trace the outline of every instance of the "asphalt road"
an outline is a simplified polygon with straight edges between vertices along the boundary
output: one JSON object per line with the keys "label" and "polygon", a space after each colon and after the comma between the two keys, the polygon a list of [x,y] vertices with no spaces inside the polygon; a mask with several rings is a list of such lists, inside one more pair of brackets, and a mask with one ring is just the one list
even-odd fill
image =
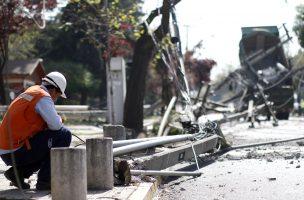
{"label": "asphalt road", "polygon": [[[167,178],[160,186],[160,188],[154,199],[171,200],[183,199],[202,200],[234,200],[239,199],[254,200],[258,199],[263,200],[295,200],[304,199],[304,140],[300,140],[292,142],[233,150],[221,155],[216,156],[208,155],[200,155],[199,163],[202,176],[194,178],[195,177]],[[237,145],[279,140],[304,136],[304,117],[293,117],[289,120],[285,121],[279,121],[279,126],[273,127],[271,122],[264,122],[255,125],[255,128],[249,128],[249,123],[228,123],[220,126],[226,138],[233,146]],[[183,163],[179,167],[187,167],[195,170],[196,164]]]}

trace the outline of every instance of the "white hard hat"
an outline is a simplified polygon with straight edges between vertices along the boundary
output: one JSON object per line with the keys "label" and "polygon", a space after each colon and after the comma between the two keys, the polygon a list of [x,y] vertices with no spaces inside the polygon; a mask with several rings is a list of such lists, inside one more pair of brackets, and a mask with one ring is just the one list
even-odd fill
{"label": "white hard hat", "polygon": [[67,83],[65,77],[60,72],[54,71],[55,72],[51,72],[45,76],[42,80],[47,82],[60,89],[61,93],[62,93],[61,97],[66,98],[65,91]]}

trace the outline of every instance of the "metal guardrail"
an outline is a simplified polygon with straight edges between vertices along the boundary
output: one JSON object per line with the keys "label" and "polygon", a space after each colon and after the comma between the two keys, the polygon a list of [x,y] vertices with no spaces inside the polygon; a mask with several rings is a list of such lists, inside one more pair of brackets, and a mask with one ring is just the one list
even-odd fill
{"label": "metal guardrail", "polygon": [[[66,121],[98,121],[101,119],[105,119],[107,114],[107,110],[89,110],[89,106],[87,105],[55,105],[57,112],[65,118],[66,118]],[[0,115],[3,115],[7,110],[8,106],[6,105],[0,105]]]}
{"label": "metal guardrail", "polygon": [[70,122],[73,121],[90,121],[88,122],[100,121],[103,119],[105,119],[107,114],[107,110],[89,110],[89,106],[87,105],[55,105],[56,109],[60,115],[65,116],[63,117],[67,119],[65,120]]}
{"label": "metal guardrail", "polygon": [[75,111],[58,111],[58,113],[64,117],[68,121],[99,121],[106,118],[107,112],[106,110],[95,110],[81,111],[77,111],[73,110]]}
{"label": "metal guardrail", "polygon": [[8,106],[6,105],[0,105],[0,112],[6,112]]}
{"label": "metal guardrail", "polygon": [[[89,105],[55,105],[57,112],[61,115],[66,118],[66,122],[75,121],[88,121],[92,122],[99,121],[105,121],[107,117],[107,110],[104,110],[90,109]],[[1,120],[1,116],[3,116],[7,110],[8,106],[6,105],[0,105],[0,122]],[[152,112],[148,109],[155,109],[155,107],[159,106],[160,101],[150,107],[146,106],[144,108],[144,112]],[[144,124],[144,126],[146,126],[154,124],[156,120],[149,120],[149,124]]]}
{"label": "metal guardrail", "polygon": [[[87,105],[55,105],[57,111],[85,111],[89,110],[89,106]],[[7,110],[8,106],[6,105],[0,105],[0,112],[5,112]]]}
{"label": "metal guardrail", "polygon": [[[92,110],[90,109],[89,105],[55,105],[56,110],[60,112],[63,111],[92,111],[96,111],[92,109]],[[150,106],[151,105],[144,105],[144,109],[145,115],[151,114],[152,111],[150,110],[153,110],[162,105],[159,101],[154,104]],[[6,111],[8,106],[6,105],[0,105],[0,112],[4,112]],[[104,111],[106,110],[101,110]]]}

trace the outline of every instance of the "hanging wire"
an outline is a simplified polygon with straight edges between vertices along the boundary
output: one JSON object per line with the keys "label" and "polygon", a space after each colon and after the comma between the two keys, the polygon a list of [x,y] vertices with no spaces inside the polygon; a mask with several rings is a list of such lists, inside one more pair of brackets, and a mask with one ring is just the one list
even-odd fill
{"label": "hanging wire", "polygon": [[197,128],[197,132],[193,133],[194,134],[193,141],[192,140],[191,145],[195,160],[197,168],[198,172],[200,170],[197,158],[201,158],[198,156],[197,156],[195,151],[194,144],[195,142],[203,139],[211,135],[213,135],[217,134],[216,129],[217,131],[218,125],[214,122],[209,121],[203,125],[201,124],[195,124],[198,129]]}
{"label": "hanging wire", "polygon": [[[24,192],[22,188],[20,176],[19,175],[17,166],[15,156],[14,151],[11,151],[10,153],[14,175],[16,179],[18,187],[19,190],[22,195],[22,196],[26,197],[25,196]],[[15,149],[13,148],[12,135],[11,122],[10,117],[10,113],[8,112],[7,111],[8,128],[9,143],[10,149]]]}
{"label": "hanging wire", "polygon": [[[187,88],[187,84],[185,79],[183,79],[183,83],[181,83],[180,76],[179,77],[175,70],[172,69],[175,67],[169,64],[175,62],[169,62],[171,61],[171,57],[170,53],[168,50],[169,49],[163,49],[160,44],[160,40],[159,42],[153,31],[150,27],[147,21],[145,19],[144,23],[147,29],[148,33],[151,37],[154,44],[157,50],[160,54],[162,60],[167,68],[168,68],[169,72],[173,78],[173,80],[175,83],[185,101],[189,104],[190,102],[189,92],[188,92]],[[182,72],[181,65],[179,65],[177,69]],[[178,63],[182,63],[180,59],[178,59]],[[164,52],[165,50],[166,52],[166,54],[170,56],[167,57]],[[186,85],[185,87],[182,86]],[[181,74],[185,75],[182,73],[181,73]]]}
{"label": "hanging wire", "polygon": [[[17,9],[23,13],[31,19],[32,19],[39,29],[44,29],[46,26],[46,19],[45,15],[46,11],[46,0],[42,0],[43,4],[42,3],[42,8],[41,13],[38,13],[32,14],[28,11],[25,9],[24,8],[20,3],[17,8]],[[42,23],[42,24],[39,23],[37,19],[35,19],[35,14],[39,14],[41,15]]]}
{"label": "hanging wire", "polygon": [[82,143],[78,144],[73,147],[76,147],[80,146],[87,143],[85,142],[87,141],[85,141],[76,135],[72,133],[72,137],[73,136],[80,140]]}
{"label": "hanging wire", "polygon": [[199,166],[196,153],[193,145],[194,143],[195,142],[191,142],[191,145],[194,156],[197,168],[197,170],[198,172],[200,168],[199,167]]}

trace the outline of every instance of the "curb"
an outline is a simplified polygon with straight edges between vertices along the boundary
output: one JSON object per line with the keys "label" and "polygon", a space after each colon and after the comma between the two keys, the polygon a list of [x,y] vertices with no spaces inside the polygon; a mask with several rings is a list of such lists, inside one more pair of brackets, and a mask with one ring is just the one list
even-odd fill
{"label": "curb", "polygon": [[154,196],[157,191],[158,187],[157,181],[153,182],[155,183],[140,183],[140,184],[136,190],[129,196],[128,200],[152,200]]}

